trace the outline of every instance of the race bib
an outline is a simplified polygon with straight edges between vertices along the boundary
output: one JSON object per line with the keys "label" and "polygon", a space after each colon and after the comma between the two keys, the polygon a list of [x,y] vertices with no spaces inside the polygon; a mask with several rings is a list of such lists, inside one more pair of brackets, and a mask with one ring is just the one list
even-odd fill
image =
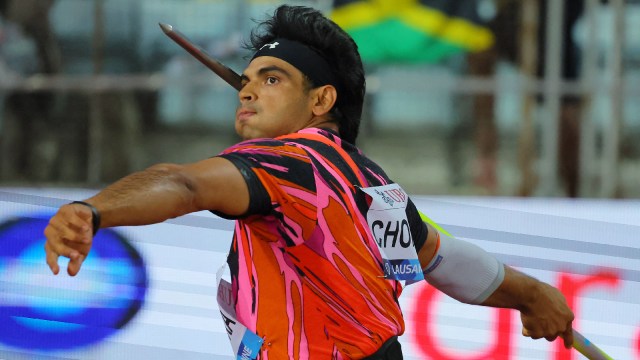
{"label": "race bib", "polygon": [[385,279],[405,280],[413,282],[425,279],[422,270],[415,248],[406,214],[406,208],[408,204],[408,196],[397,183],[377,187],[359,188],[371,197],[371,202],[367,215],[367,222],[382,255]]}
{"label": "race bib", "polygon": [[256,360],[264,340],[244,326],[236,319],[235,304],[236,303],[233,291],[230,283],[222,278],[222,274],[226,267],[226,263],[223,267],[218,270],[217,275],[218,288],[217,299],[218,304],[226,330],[230,340],[232,348],[237,360]]}

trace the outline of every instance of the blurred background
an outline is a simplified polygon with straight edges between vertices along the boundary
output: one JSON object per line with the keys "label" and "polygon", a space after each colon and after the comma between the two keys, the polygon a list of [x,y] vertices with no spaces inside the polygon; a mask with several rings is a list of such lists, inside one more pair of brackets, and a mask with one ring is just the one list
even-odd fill
{"label": "blurred background", "polygon": [[[640,1],[434,0],[391,1],[309,0],[285,3],[317,7],[343,26],[358,41],[367,70],[368,89],[359,145],[411,194],[613,198],[640,198],[640,26]],[[237,93],[163,34],[157,23],[168,22],[238,73],[247,65],[247,53],[240,45],[256,22],[285,1],[245,0],[0,0],[0,185],[97,187],[158,162],[191,162],[211,156],[239,140],[232,130]]]}
{"label": "blurred background", "polygon": [[[616,359],[640,359],[640,100],[640,0],[306,0],[285,3],[317,7],[348,31],[358,43],[367,71],[368,90],[358,145],[412,195],[417,207],[453,235],[479,245],[505,263],[560,288],[577,316],[573,326]],[[113,180],[160,162],[193,162],[212,156],[240,140],[232,130],[238,93],[163,34],[157,23],[169,23],[238,73],[246,67],[248,53],[240,46],[252,27],[284,1],[245,0],[0,0],[0,359],[233,359],[216,301],[216,273],[229,248],[234,224],[203,211],[154,225],[100,230],[83,270],[77,277],[52,276],[45,265],[43,229],[56,208],[72,200],[85,199]],[[580,356],[555,344],[523,337],[517,312],[464,306],[421,283],[407,288],[400,299],[408,327],[401,340],[406,360],[439,359],[576,359]]]}

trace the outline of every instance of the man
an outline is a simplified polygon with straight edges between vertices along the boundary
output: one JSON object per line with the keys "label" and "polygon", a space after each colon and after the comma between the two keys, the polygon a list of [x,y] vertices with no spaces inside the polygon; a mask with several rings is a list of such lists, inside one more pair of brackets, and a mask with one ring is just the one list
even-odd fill
{"label": "man", "polygon": [[[552,340],[561,335],[567,347],[571,345],[573,315],[558,290],[504,266],[474,245],[440,237],[436,230],[422,222],[416,208],[400,187],[393,183],[382,170],[355,147],[365,88],[363,68],[355,43],[343,30],[315,10],[303,7],[282,6],[251,34],[251,47],[256,53],[244,72],[234,128],[245,141],[212,158],[188,165],[162,164],[125,177],[85,201],[62,206],[45,229],[47,262],[54,274],[59,273],[58,256],[69,257],[68,274],[77,274],[91,247],[92,235],[101,227],[150,224],[204,209],[237,221],[228,260],[232,280],[228,289],[232,299],[232,309],[224,316],[226,325],[240,323],[260,340],[258,359],[402,359],[398,336],[404,332],[404,323],[397,299],[403,287],[387,270],[386,250],[403,253],[394,260],[418,260],[430,283],[453,297],[464,302],[520,309],[525,335]],[[394,245],[382,244],[392,238]],[[394,243],[411,245],[402,248]]]}

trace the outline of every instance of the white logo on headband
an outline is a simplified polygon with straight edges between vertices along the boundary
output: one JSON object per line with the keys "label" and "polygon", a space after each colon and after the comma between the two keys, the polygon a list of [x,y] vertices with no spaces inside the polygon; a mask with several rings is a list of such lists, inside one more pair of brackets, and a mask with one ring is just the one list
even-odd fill
{"label": "white logo on headband", "polygon": [[270,43],[263,45],[260,49],[261,51],[264,47],[269,46],[270,49],[272,49],[276,48],[277,45],[279,45],[279,42],[273,42],[275,43]]}

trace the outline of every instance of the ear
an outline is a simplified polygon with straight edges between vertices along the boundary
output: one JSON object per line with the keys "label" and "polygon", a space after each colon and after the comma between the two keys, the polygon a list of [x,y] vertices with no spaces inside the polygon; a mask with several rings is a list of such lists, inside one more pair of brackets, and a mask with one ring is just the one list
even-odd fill
{"label": "ear", "polygon": [[313,102],[312,111],[315,116],[321,116],[327,114],[333,107],[337,99],[337,92],[334,86],[330,85],[324,85],[313,90]]}

